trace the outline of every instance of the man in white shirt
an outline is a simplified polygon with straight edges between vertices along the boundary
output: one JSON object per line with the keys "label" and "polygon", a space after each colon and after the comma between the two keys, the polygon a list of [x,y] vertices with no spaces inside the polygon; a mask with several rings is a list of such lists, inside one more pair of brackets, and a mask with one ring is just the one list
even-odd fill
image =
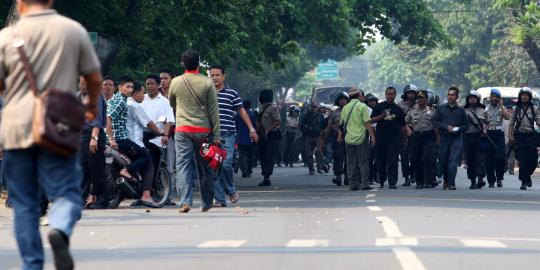
{"label": "man in white shirt", "polygon": [[[173,125],[175,120],[173,112],[168,99],[161,94],[159,89],[160,79],[158,75],[150,75],[146,77],[145,81],[147,92],[142,103],[142,106],[144,110],[149,117],[164,134],[161,138],[157,137],[152,139],[147,142],[145,140],[145,145],[153,161],[154,167],[154,176],[156,176],[161,159],[162,151],[165,151],[168,144],[171,125]],[[165,122],[161,121],[165,120]]]}

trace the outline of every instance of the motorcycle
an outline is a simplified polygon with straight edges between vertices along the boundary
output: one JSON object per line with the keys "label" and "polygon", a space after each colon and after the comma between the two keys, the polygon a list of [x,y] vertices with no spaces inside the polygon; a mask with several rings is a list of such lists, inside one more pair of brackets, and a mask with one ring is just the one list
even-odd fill
{"label": "motorcycle", "polygon": [[[109,206],[110,209],[116,209],[124,199],[139,199],[143,192],[143,180],[140,173],[133,174],[133,179],[128,179],[119,175],[120,171],[132,162],[126,155],[115,149],[107,145],[105,149],[106,165],[106,172],[108,189],[107,191],[110,197]],[[158,169],[157,176],[154,180],[151,195],[154,201],[160,205],[164,205],[169,197],[172,188],[171,177],[167,168],[166,162],[162,158]]]}

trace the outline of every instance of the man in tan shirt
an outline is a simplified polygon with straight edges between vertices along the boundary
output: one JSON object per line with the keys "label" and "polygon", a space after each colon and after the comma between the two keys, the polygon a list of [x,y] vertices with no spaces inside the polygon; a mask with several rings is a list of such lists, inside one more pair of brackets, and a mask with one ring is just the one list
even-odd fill
{"label": "man in tan shirt", "polygon": [[40,185],[48,197],[55,201],[49,214],[50,228],[49,239],[57,269],[73,269],[73,261],[69,252],[69,239],[76,221],[80,218],[82,206],[81,184],[82,176],[78,159],[75,154],[68,157],[60,156],[36,146],[32,136],[32,115],[35,98],[26,78],[20,55],[14,45],[14,32],[18,33],[18,40],[24,41],[23,48],[28,56],[39,91],[51,88],[76,94],[78,75],[84,76],[88,86],[87,119],[94,120],[97,114],[97,104],[101,85],[100,64],[86,31],[80,24],[56,13],[51,8],[53,0],[17,0],[17,7],[21,18],[19,22],[0,31],[0,87],[4,100],[0,133],[2,147],[4,152],[5,175],[9,188],[9,196],[13,203],[15,215],[15,232],[22,261],[22,269],[42,269],[44,262],[43,248],[38,224],[40,213],[38,190]]}

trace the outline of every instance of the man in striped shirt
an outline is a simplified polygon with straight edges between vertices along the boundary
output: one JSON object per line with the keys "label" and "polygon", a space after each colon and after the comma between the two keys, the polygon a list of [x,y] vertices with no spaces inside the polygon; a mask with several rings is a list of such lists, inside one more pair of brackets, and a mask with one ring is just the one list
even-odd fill
{"label": "man in striped shirt", "polygon": [[250,133],[250,137],[255,143],[259,140],[256,131],[251,122],[247,113],[243,107],[242,100],[237,91],[225,86],[225,69],[221,66],[216,65],[210,67],[210,75],[218,92],[218,96],[221,138],[223,142],[222,146],[226,150],[227,154],[226,158],[222,165],[222,169],[214,186],[215,200],[214,207],[226,207],[226,201],[225,194],[227,194],[231,203],[235,203],[240,199],[236,189],[233,178],[233,161],[234,147],[236,139],[236,127],[234,117],[236,111],[249,129]]}

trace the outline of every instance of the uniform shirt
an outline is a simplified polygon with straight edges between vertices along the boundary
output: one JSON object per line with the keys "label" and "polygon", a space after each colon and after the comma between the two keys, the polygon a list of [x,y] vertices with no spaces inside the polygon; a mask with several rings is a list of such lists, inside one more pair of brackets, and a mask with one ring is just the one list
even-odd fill
{"label": "uniform shirt", "polygon": [[345,122],[347,122],[347,131],[345,135],[345,143],[352,145],[359,145],[363,143],[366,139],[366,131],[365,124],[371,121],[369,110],[368,106],[361,102],[357,99],[353,99],[344,107],[340,116],[340,123],[345,125]]}
{"label": "uniform shirt", "polygon": [[334,132],[338,132],[338,130],[340,127],[341,113],[343,109],[343,108],[340,107],[333,111],[329,117],[329,124],[331,125],[333,133]]}
{"label": "uniform shirt", "polygon": [[17,29],[19,35],[25,42],[24,47],[34,74],[38,89],[42,91],[49,88],[70,92],[75,96],[78,89],[77,80],[79,75],[87,75],[100,70],[100,63],[88,36],[86,29],[76,22],[66,17],[59,15],[53,10],[46,10],[22,16],[15,26],[6,27],[0,33],[0,81],[4,82],[5,89],[2,94],[4,101],[0,131],[1,142],[5,150],[24,149],[32,147],[34,140],[32,134],[32,116],[35,98],[25,77],[25,73],[17,49],[12,45],[13,39],[13,27]]}
{"label": "uniform shirt", "polygon": [[259,113],[263,115],[258,116],[260,120],[260,124],[264,131],[268,130],[269,128],[273,126],[276,121],[280,123],[280,116],[277,108],[271,104],[267,105],[260,105],[259,109]]}
{"label": "uniform shirt", "polygon": [[[465,110],[457,104],[453,107],[446,103],[438,107],[435,115],[434,122],[435,126],[440,132],[441,136],[458,135],[464,132],[468,127],[468,122]],[[449,133],[447,129],[449,125],[458,128],[456,132]]]}
{"label": "uniform shirt", "polygon": [[238,109],[243,108],[242,100],[237,92],[230,88],[226,87],[218,92],[219,114],[220,122],[220,126],[221,132],[236,132],[236,127],[234,117],[235,113]]}
{"label": "uniform shirt", "polygon": [[493,106],[489,103],[486,108],[488,124],[492,127],[502,127],[503,125],[503,119],[500,105]]}
{"label": "uniform shirt", "polygon": [[407,115],[407,113],[415,107],[416,103],[416,101],[412,101],[402,100],[398,102],[398,106],[402,109],[405,115]]}
{"label": "uniform shirt", "polygon": [[531,104],[526,110],[526,117],[524,113],[525,108],[521,108],[520,106],[516,106],[515,110],[511,117],[509,124],[514,130],[521,118],[522,119],[519,127],[518,132],[531,132],[535,131],[534,122],[540,127],[540,108],[535,109],[535,115],[536,119],[535,120],[532,111]]}
{"label": "uniform shirt", "polygon": [[433,109],[428,106],[426,108],[422,109],[419,108],[419,105],[415,105],[406,115],[406,123],[412,127],[413,132],[421,132],[432,131],[434,128],[433,120],[435,113]]}
{"label": "uniform shirt", "polygon": [[127,122],[127,128],[129,136],[129,139],[141,147],[145,148],[143,141],[144,129],[151,121],[150,117],[146,114],[141,104],[135,101],[133,98],[129,97],[127,100],[128,113]]}
{"label": "uniform shirt", "polygon": [[[173,124],[175,120],[172,108],[170,107],[170,103],[168,99],[164,97],[160,92],[156,97],[152,98],[146,93],[142,105],[144,110],[149,117],[157,126],[163,133],[164,129],[164,124],[157,121],[162,116],[166,118],[166,122]],[[150,142],[159,147],[164,147],[161,142],[161,138],[157,137],[150,140]]]}
{"label": "uniform shirt", "polygon": [[124,140],[129,138],[129,136],[126,124],[128,115],[127,101],[127,97],[122,94],[119,90],[108,102],[107,116],[112,118],[112,125],[113,135],[115,140]]}
{"label": "uniform shirt", "polygon": [[295,116],[287,115],[286,118],[286,127],[289,128],[293,128],[297,129],[299,126],[299,116]]}
{"label": "uniform shirt", "polygon": [[[467,117],[468,123],[468,127],[465,132],[466,133],[468,134],[481,132],[481,129],[486,127],[487,123],[487,111],[479,106],[475,110],[471,107],[470,107],[465,109]],[[474,115],[479,119],[477,120]]]}
{"label": "uniform shirt", "polygon": [[392,138],[401,134],[401,128],[405,126],[405,115],[403,111],[399,106],[394,103],[389,103],[385,101],[385,102],[380,103],[375,106],[371,115],[372,118],[381,115],[385,110],[389,110],[390,113],[383,119],[377,122],[376,134],[378,138]]}

